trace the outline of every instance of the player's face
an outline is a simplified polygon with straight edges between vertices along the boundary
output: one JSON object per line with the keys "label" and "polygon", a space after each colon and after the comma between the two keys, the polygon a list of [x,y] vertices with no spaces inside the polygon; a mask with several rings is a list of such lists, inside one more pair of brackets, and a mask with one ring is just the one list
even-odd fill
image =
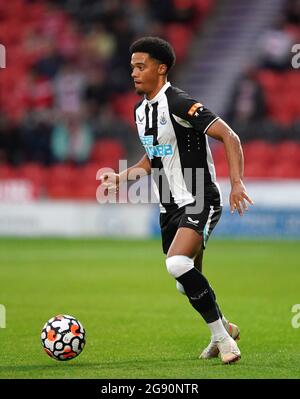
{"label": "player's face", "polygon": [[132,76],[137,94],[141,95],[145,94],[148,95],[155,92],[160,82],[162,67],[165,67],[165,65],[159,63],[154,59],[150,57],[148,53],[138,52],[132,54],[131,62],[132,72],[131,76]]}

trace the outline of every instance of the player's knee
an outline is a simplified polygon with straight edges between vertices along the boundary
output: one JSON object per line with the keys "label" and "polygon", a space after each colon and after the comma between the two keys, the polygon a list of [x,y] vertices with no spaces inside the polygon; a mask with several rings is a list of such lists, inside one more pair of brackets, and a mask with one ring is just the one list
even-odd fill
{"label": "player's knee", "polygon": [[181,276],[190,270],[194,267],[194,264],[193,259],[183,255],[173,255],[175,256],[168,257],[166,260],[166,266],[169,273],[170,274],[175,278],[177,278]]}
{"label": "player's knee", "polygon": [[176,287],[179,292],[184,295],[186,295],[186,294],[185,290],[183,286],[180,282],[176,281]]}

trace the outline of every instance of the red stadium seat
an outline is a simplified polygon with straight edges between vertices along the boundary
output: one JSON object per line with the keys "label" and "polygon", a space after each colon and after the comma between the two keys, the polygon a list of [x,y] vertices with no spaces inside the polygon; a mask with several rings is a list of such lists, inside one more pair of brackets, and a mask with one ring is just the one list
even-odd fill
{"label": "red stadium seat", "polygon": [[229,177],[229,172],[227,163],[226,159],[222,160],[219,160],[215,162],[215,164],[216,174],[217,178],[222,177]]}
{"label": "red stadium seat", "polygon": [[214,4],[215,0],[194,0],[194,2],[197,8],[201,13],[201,14],[206,15],[212,8]]}
{"label": "red stadium seat", "polygon": [[134,92],[130,92],[121,95],[115,96],[112,101],[112,105],[114,110],[118,115],[132,126],[136,126],[135,125],[133,110],[135,105],[140,101],[140,97],[135,93]]}
{"label": "red stadium seat", "polygon": [[187,53],[188,46],[189,46],[192,33],[191,28],[181,24],[173,23],[166,26],[164,30],[165,32],[166,39],[171,43],[174,48],[176,54],[176,58],[180,63],[184,59]]}
{"label": "red stadium seat", "polygon": [[47,194],[49,198],[54,199],[72,199],[73,195],[72,194],[72,188],[67,185],[61,184],[54,184],[48,186]]}
{"label": "red stadium seat", "polygon": [[[33,64],[37,62],[43,55],[44,47],[41,40],[51,37],[59,43],[58,35],[62,30],[67,29],[69,22],[68,14],[58,9],[53,10],[48,8],[45,2],[28,2],[24,0],[12,0],[8,1],[0,0],[0,6],[1,42],[11,50],[7,52],[7,63],[10,67],[5,70],[1,71],[2,77],[1,81],[0,106],[13,120],[18,121],[22,119],[25,109],[25,104],[19,99],[20,85],[26,78]],[[30,39],[26,42],[32,33],[37,45],[30,44]],[[10,73],[13,77],[11,84],[4,77]],[[9,93],[9,97],[2,94],[2,86],[4,92]],[[22,69],[22,73],[16,74],[17,69]],[[35,38],[38,31],[39,39]],[[47,102],[46,107],[52,106]]]}
{"label": "red stadium seat", "polygon": [[284,74],[283,78],[285,84],[289,91],[290,90],[294,90],[292,89],[299,90],[300,88],[300,78],[298,69],[293,71],[290,71]]}
{"label": "red stadium seat", "polygon": [[119,140],[113,139],[103,139],[96,142],[92,151],[91,158],[92,161],[97,162],[108,167],[118,170],[119,160],[123,159],[125,155],[125,151],[123,145]]}
{"label": "red stadium seat", "polygon": [[72,198],[79,200],[88,200],[97,202],[96,201],[96,194],[97,188],[99,184],[91,183],[87,184],[84,184],[77,187],[73,187],[72,191],[71,189]]}
{"label": "red stadium seat", "polygon": [[295,97],[292,91],[286,88],[281,91],[280,97],[279,95],[277,95],[269,98],[268,104],[270,117],[275,121],[283,125],[290,125],[294,119],[295,109],[294,103],[295,101]]}
{"label": "red stadium seat", "polygon": [[24,165],[23,165],[17,169],[17,176],[24,179],[27,179],[33,182],[34,184],[39,185],[43,185],[47,182],[47,177],[48,169],[38,164],[34,163],[28,163]]}
{"label": "red stadium seat", "polygon": [[98,182],[90,183],[81,183],[79,184],[70,185],[54,184],[49,186],[47,194],[49,198],[53,199],[68,200],[87,200],[96,201],[96,194],[97,188],[99,184]]}
{"label": "red stadium seat", "polygon": [[69,165],[59,164],[61,165],[56,165],[52,166],[49,170],[48,179],[48,184],[53,185],[57,184],[60,185],[60,184],[65,185],[70,185],[74,183],[76,183],[77,173],[76,167]]}
{"label": "red stadium seat", "polygon": [[245,165],[245,169],[244,173],[247,178],[264,178],[269,176],[270,169],[267,165],[263,160],[254,160],[251,162],[246,162]]}
{"label": "red stadium seat", "polygon": [[80,173],[82,181],[84,184],[91,183],[95,183],[96,181],[96,177],[98,170],[99,170],[108,166],[107,165],[100,163],[95,162],[91,162],[87,164],[78,169],[78,173]]}
{"label": "red stadium seat", "polygon": [[257,73],[257,78],[263,88],[266,102],[268,116],[273,120],[283,125],[289,125],[296,119],[300,117],[299,93],[300,87],[300,75],[298,71],[291,71],[280,73],[268,70],[263,70]]}
{"label": "red stadium seat", "polygon": [[224,146],[225,145],[217,143],[212,146],[211,145],[211,150],[214,161],[217,162],[221,161],[226,160],[226,156]]}
{"label": "red stadium seat", "polygon": [[296,165],[296,164],[300,164],[300,144],[294,141],[287,140],[277,145],[276,146],[277,156],[282,160],[286,160],[292,162]]}
{"label": "red stadium seat", "polygon": [[214,144],[211,148],[211,150],[215,166],[217,178],[220,177],[228,177],[229,175],[228,167],[227,162],[224,146],[223,144],[215,143]]}
{"label": "red stadium seat", "polygon": [[286,24],[285,28],[284,26],[284,31],[288,33],[291,37],[293,37],[295,43],[297,43],[300,38],[300,27],[295,24]]}
{"label": "red stadium seat", "polygon": [[300,167],[299,169],[300,164],[299,163],[297,167],[292,161],[288,160],[283,160],[285,161],[280,162],[276,165],[273,166],[271,176],[275,178],[280,178],[299,179],[300,177]]}
{"label": "red stadium seat", "polygon": [[257,78],[259,82],[262,86],[267,92],[273,91],[277,92],[279,87],[280,82],[280,78],[278,74],[276,72],[272,71],[265,69],[267,70],[262,70],[257,73]]}
{"label": "red stadium seat", "polygon": [[1,165],[0,166],[0,180],[8,179],[12,179],[16,178],[16,169],[11,166],[7,164],[3,164]]}
{"label": "red stadium seat", "polygon": [[249,142],[248,142],[243,145],[244,159],[245,157],[245,163],[250,164],[254,161],[257,161],[271,165],[276,159],[276,149],[274,145],[265,141],[261,140],[254,140]]}

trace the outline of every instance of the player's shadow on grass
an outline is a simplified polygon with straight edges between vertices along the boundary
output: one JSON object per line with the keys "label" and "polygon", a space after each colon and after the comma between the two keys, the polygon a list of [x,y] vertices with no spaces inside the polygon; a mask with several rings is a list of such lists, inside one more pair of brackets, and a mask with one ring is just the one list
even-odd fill
{"label": "player's shadow on grass", "polygon": [[[154,365],[158,365],[167,367],[169,364],[178,367],[178,362],[189,364],[189,368],[194,362],[195,367],[224,367],[224,366],[219,359],[210,359],[209,361],[201,360],[196,357],[193,358],[189,357],[181,357],[183,358],[167,359],[149,359],[141,360],[119,361],[103,362],[99,362],[99,366],[108,369],[114,369],[127,367],[125,366],[138,368],[143,366],[147,366],[148,363],[152,370]],[[229,366],[235,366],[235,363],[234,363]]]}
{"label": "player's shadow on grass", "polygon": [[173,363],[178,367],[178,362],[183,362],[188,364],[195,363],[196,368],[202,366],[211,367],[222,366],[219,359],[207,361],[202,361],[197,358],[185,357],[180,358],[166,359],[156,359],[132,360],[120,361],[92,362],[94,363],[86,362],[78,362],[74,363],[64,362],[59,362],[51,364],[35,364],[27,365],[5,366],[0,366],[0,379],[5,377],[5,373],[19,373],[36,371],[37,373],[34,378],[39,378],[38,370],[44,375],[46,370],[62,370],[67,371],[75,368],[84,370],[96,368],[101,370],[124,369],[124,367],[130,367],[131,369],[142,368],[147,368],[148,364],[152,370],[154,364],[166,366]]}
{"label": "player's shadow on grass", "polygon": [[[7,373],[12,372],[23,372],[43,370],[48,369],[53,369],[66,370],[74,368],[80,369],[81,368],[86,370],[87,367],[92,368],[94,367],[104,369],[114,369],[123,368],[127,366],[132,367],[136,366],[137,367],[148,364],[152,366],[154,364],[158,364],[171,363],[178,364],[178,362],[185,362],[189,363],[194,362],[199,362],[199,364],[204,364],[199,359],[195,358],[178,358],[174,359],[157,359],[131,360],[104,362],[100,362],[102,361],[92,363],[88,362],[73,363],[65,362],[59,362],[51,364],[34,364],[10,366],[6,366],[0,365],[0,380],[6,371]],[[209,363],[212,365],[212,362]]]}

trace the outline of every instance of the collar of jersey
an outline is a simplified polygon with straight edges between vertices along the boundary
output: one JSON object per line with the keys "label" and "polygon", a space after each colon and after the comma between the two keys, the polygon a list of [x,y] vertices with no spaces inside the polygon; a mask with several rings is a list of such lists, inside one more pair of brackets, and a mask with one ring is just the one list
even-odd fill
{"label": "collar of jersey", "polygon": [[149,100],[147,100],[146,96],[145,98],[148,104],[153,104],[159,100],[160,98],[165,92],[171,84],[170,82],[166,82],[165,84],[153,99]]}

